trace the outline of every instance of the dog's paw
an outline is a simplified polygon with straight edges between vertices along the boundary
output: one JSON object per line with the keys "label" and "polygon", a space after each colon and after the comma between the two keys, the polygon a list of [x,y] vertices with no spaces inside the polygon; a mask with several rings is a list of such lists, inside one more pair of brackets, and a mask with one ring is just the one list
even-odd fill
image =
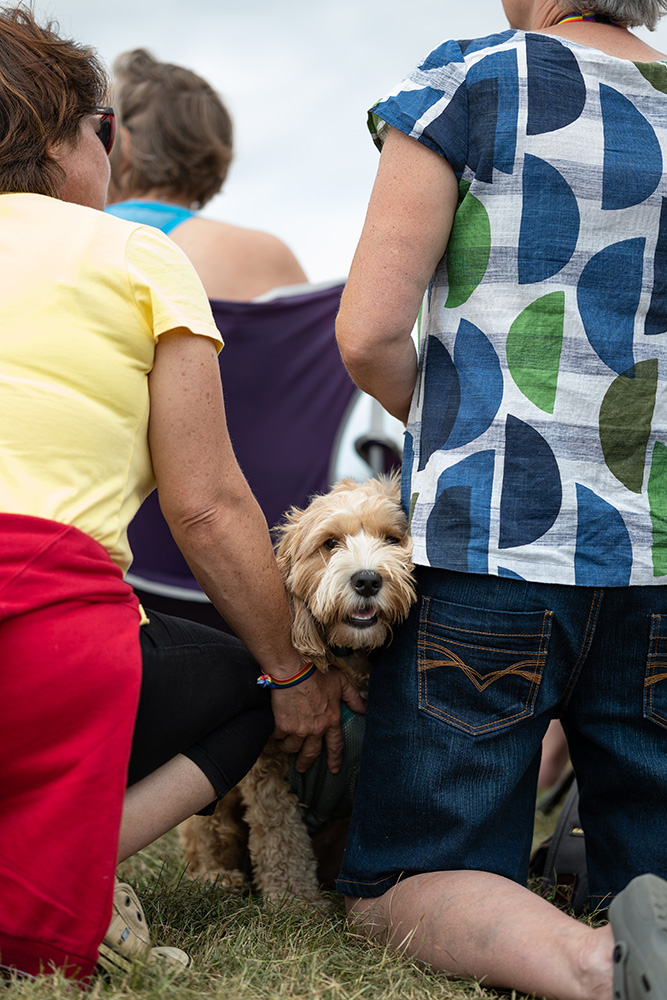
{"label": "dog's paw", "polygon": [[250,890],[249,882],[245,874],[238,870],[214,869],[202,873],[196,876],[205,881],[213,883],[222,888],[230,894],[241,895],[247,894]]}
{"label": "dog's paw", "polygon": [[264,902],[270,906],[286,910],[301,911],[305,909],[322,912],[330,912],[334,907],[334,902],[329,898],[319,894],[306,896],[298,895],[288,892],[276,893],[278,892],[264,892],[263,895]]}
{"label": "dog's paw", "polygon": [[334,909],[334,902],[330,897],[319,895],[316,897],[311,897],[304,900],[300,900],[301,905],[313,910],[328,913]]}

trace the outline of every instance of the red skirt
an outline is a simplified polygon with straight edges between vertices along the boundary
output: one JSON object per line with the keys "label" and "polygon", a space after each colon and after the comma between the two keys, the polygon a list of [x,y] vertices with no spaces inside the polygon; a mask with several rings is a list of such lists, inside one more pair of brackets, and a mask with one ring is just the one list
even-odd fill
{"label": "red skirt", "polygon": [[141,674],[138,601],[103,546],[75,528],[28,516],[0,514],[0,964],[32,974],[63,968],[71,976],[86,979],[94,972],[98,947],[110,922],[119,830]]}

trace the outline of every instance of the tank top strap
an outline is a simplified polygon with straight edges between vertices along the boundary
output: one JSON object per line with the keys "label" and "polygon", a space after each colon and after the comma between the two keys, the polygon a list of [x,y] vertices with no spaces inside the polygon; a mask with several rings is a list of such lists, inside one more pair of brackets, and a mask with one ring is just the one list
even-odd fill
{"label": "tank top strap", "polygon": [[129,221],[152,226],[167,234],[171,232],[177,226],[188,219],[195,217],[197,213],[183,206],[155,201],[149,201],[138,199],[133,199],[109,205],[106,209],[108,213]]}

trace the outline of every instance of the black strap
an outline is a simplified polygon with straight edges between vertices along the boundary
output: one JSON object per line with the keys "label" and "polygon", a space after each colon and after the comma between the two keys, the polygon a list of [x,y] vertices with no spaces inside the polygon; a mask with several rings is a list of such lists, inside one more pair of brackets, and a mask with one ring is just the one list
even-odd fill
{"label": "black strap", "polygon": [[587,874],[584,833],[580,824],[578,808],[579,800],[576,779],[572,784],[565,799],[553,834],[539,845],[531,857],[530,874],[538,877],[547,894],[553,893],[553,902],[561,908],[572,909],[577,916],[582,913],[588,901],[588,878]]}

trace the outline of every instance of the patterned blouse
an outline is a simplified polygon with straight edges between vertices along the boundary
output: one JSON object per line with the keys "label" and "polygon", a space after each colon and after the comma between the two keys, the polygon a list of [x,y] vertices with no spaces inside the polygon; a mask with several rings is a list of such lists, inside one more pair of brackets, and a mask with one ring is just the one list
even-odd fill
{"label": "patterned blouse", "polygon": [[423,565],[544,582],[592,586],[667,583],[667,170],[667,64],[634,63],[546,34],[507,31],[487,38],[442,43],[400,86],[370,111],[369,124],[379,147],[390,124],[446,158],[459,179],[459,204],[448,248],[429,285],[420,320],[420,371],[412,404],[404,454],[403,501],[411,516],[416,562]]}

